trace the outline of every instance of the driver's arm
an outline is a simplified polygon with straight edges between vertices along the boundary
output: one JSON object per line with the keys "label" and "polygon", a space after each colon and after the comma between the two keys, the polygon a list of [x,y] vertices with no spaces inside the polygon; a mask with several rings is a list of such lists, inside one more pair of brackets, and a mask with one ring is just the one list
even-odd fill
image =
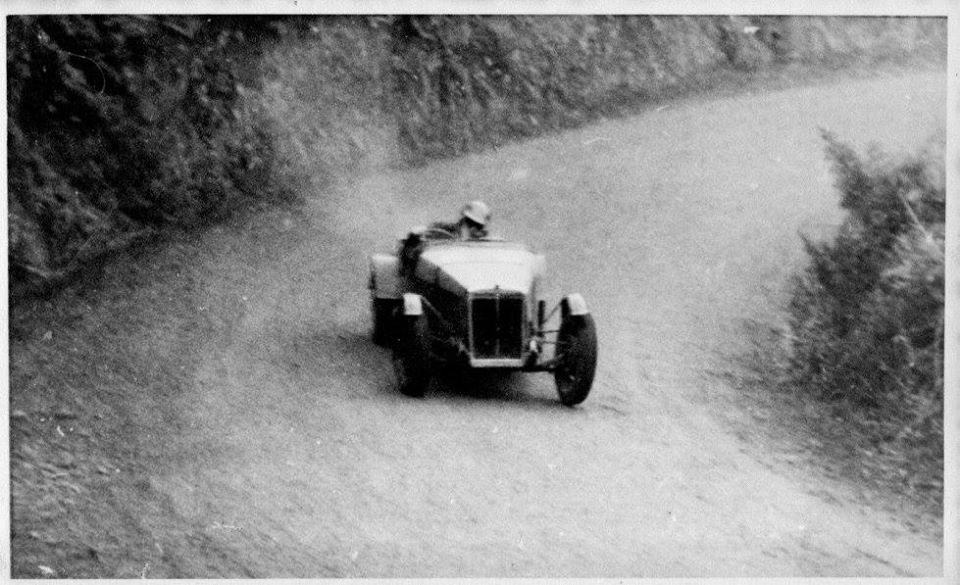
{"label": "driver's arm", "polygon": [[456,223],[438,222],[434,222],[429,225],[429,230],[434,231],[444,232],[454,237],[458,234],[459,230],[459,225]]}
{"label": "driver's arm", "polygon": [[417,227],[410,231],[407,236],[403,241],[401,246],[400,255],[401,265],[408,268],[415,264],[419,249],[423,243],[424,235],[426,228],[422,227]]}

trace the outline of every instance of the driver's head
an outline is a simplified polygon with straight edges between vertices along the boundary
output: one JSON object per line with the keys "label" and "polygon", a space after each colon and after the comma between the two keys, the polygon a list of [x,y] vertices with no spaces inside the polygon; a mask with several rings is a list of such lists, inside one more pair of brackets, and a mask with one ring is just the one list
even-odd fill
{"label": "driver's head", "polygon": [[463,207],[461,214],[461,222],[467,229],[471,237],[483,237],[486,233],[491,215],[489,207],[482,201],[476,200],[470,202]]}

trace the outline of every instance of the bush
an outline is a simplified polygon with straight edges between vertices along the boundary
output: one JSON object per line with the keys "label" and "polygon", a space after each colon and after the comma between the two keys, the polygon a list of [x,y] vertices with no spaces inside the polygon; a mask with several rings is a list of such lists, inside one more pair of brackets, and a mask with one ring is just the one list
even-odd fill
{"label": "bush", "polygon": [[789,308],[793,343],[788,375],[793,385],[818,398],[835,404],[846,417],[866,420],[869,440],[890,450],[920,454],[907,460],[914,467],[930,464],[929,470],[937,476],[943,453],[944,260],[945,193],[943,136],[936,136],[920,154],[895,159],[874,148],[862,155],[824,131],[828,157],[832,162],[842,206],[849,214],[832,243],[804,240],[811,263],[797,279]]}

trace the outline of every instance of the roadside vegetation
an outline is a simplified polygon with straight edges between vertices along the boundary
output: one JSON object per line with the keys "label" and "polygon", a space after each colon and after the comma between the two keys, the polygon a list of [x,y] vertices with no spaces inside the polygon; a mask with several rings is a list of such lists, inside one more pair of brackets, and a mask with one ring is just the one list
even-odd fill
{"label": "roadside vegetation", "polygon": [[759,352],[750,366],[760,376],[752,383],[754,396],[780,391],[760,399],[812,432],[815,450],[830,452],[830,461],[841,466],[840,474],[855,478],[860,486],[911,499],[937,515],[942,510],[944,449],[944,342],[945,134],[938,134],[917,154],[894,156],[874,145],[862,152],[825,131],[826,155],[833,167],[836,189],[847,216],[832,238],[819,240],[803,237],[809,263],[794,279],[789,297],[786,327],[758,340]]}

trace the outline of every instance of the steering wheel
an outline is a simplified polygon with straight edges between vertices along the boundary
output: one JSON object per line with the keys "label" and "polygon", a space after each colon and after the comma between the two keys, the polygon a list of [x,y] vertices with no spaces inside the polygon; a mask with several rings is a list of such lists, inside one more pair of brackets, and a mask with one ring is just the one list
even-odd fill
{"label": "steering wheel", "polygon": [[429,228],[420,233],[421,237],[431,239],[454,239],[454,235],[448,231],[436,228]]}

